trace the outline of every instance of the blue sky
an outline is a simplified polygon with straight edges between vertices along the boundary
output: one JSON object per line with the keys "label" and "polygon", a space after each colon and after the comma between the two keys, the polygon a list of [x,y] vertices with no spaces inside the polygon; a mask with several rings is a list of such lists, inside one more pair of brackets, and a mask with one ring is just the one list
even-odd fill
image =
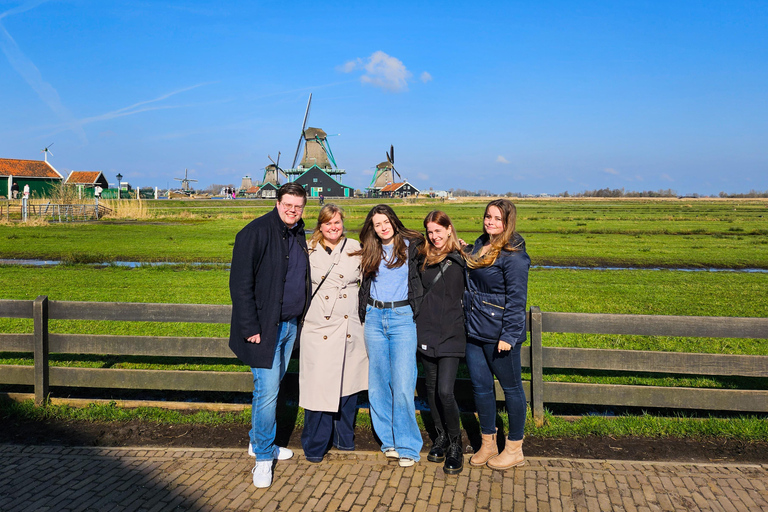
{"label": "blue sky", "polygon": [[292,163],[308,95],[314,93],[309,124],[336,135],[328,139],[340,167],[348,170],[342,182],[363,190],[391,144],[395,145],[397,169],[418,188],[487,190],[532,193],[577,192],[605,187],[710,194],[768,190],[768,5],[765,1],[411,2],[268,2],[33,0],[0,2],[0,158],[43,159],[40,150],[52,142],[50,161],[59,171],[101,170],[112,183],[118,171],[134,186],[174,186],[186,167],[201,189],[213,183],[239,185],[244,174],[260,180],[268,157],[282,151],[281,167]]}

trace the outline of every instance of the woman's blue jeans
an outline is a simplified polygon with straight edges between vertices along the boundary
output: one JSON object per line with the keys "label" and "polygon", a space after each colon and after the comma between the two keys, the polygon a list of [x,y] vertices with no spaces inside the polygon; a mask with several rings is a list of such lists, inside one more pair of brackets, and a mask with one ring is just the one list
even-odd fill
{"label": "woman's blue jeans", "polygon": [[251,368],[253,376],[254,388],[252,402],[252,427],[250,431],[250,441],[257,461],[272,460],[276,458],[277,448],[274,444],[276,433],[276,413],[277,399],[280,383],[285,374],[292,352],[297,332],[297,318],[280,323],[277,342],[272,367],[268,368]]}
{"label": "woman's blue jeans", "polygon": [[495,422],[496,418],[496,401],[494,385],[494,375],[498,380],[504,392],[506,405],[509,421],[509,430],[508,439],[514,441],[522,440],[524,435],[524,427],[527,410],[525,394],[522,385],[520,352],[522,344],[518,343],[509,351],[498,352],[497,344],[481,342],[473,339],[467,339],[466,360],[473,388],[475,404],[477,409],[482,434],[496,434]]}
{"label": "woman's blue jeans", "polygon": [[411,306],[381,309],[367,305],[364,325],[365,341],[369,359],[369,387],[368,392],[372,422],[375,431],[382,443],[382,452],[394,447],[400,456],[420,460],[419,453],[423,444],[420,430],[416,421],[414,396],[417,376],[416,356],[417,344],[417,334]]}

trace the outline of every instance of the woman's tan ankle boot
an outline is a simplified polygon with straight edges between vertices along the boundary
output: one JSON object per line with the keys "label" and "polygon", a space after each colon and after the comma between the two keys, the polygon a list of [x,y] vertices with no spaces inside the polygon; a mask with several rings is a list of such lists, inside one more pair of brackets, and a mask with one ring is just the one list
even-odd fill
{"label": "woman's tan ankle boot", "polygon": [[498,470],[508,469],[517,466],[521,466],[525,464],[522,448],[523,440],[513,441],[506,439],[505,448],[501,453],[494,457],[491,457],[487,462],[488,467]]}
{"label": "woman's tan ankle boot", "polygon": [[496,440],[496,433],[492,434],[481,434],[482,442],[480,449],[471,457],[469,462],[473,466],[483,466],[490,458],[498,455],[498,448]]}

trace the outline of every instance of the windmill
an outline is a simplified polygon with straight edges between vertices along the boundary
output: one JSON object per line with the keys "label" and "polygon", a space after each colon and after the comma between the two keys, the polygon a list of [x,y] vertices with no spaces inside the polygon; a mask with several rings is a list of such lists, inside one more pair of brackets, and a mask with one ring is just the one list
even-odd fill
{"label": "windmill", "polygon": [[46,147],[40,151],[40,152],[44,154],[44,159],[47,164],[47,157],[49,153],[53,156],[52,151],[51,153],[49,149],[54,143],[51,143]]}
{"label": "windmill", "polygon": [[188,171],[185,167],[185,174],[184,178],[174,178],[174,180],[180,181],[182,186],[182,190],[187,192],[190,190],[189,185],[189,184],[193,182],[197,182],[198,180],[188,178]]}
{"label": "windmill", "polygon": [[262,181],[262,185],[267,183],[271,183],[277,187],[281,186],[280,185],[279,178],[279,173],[281,173],[287,177],[286,173],[283,169],[279,167],[279,163],[281,154],[282,153],[278,152],[277,163],[268,154],[268,159],[273,163],[266,166],[264,176]]}
{"label": "windmill", "polygon": [[[291,169],[282,172],[287,176],[295,178],[299,176],[314,165],[318,167],[328,174],[339,176],[346,173],[344,169],[339,169],[327,139],[330,135],[320,128],[307,127],[307,123],[311,106],[312,94],[310,94],[305,113],[301,129],[300,135]],[[299,154],[301,150],[302,142],[304,142],[304,151],[303,156],[298,166]]]}
{"label": "windmill", "polygon": [[394,147],[391,145],[390,151],[386,153],[387,160],[377,165],[376,170],[369,186],[368,187],[369,190],[374,191],[380,190],[389,184],[394,183],[395,181],[395,175],[402,181],[402,177],[394,166]]}

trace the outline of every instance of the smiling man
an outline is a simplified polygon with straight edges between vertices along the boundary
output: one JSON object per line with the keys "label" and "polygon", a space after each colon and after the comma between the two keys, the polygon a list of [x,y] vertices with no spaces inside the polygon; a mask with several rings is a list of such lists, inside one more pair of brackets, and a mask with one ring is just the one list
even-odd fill
{"label": "smiling man", "polygon": [[302,215],[306,200],[306,189],[295,183],[288,183],[279,188],[274,210],[252,221],[236,235],[229,282],[232,305],[232,315],[229,346],[240,360],[251,367],[254,384],[249,452],[257,460],[252,472],[254,486],[264,488],[271,486],[273,461],[289,459],[294,455],[290,449],[275,446],[277,397],[280,383],[285,373],[298,332],[299,321],[307,311],[310,286],[308,270],[308,256]]}

